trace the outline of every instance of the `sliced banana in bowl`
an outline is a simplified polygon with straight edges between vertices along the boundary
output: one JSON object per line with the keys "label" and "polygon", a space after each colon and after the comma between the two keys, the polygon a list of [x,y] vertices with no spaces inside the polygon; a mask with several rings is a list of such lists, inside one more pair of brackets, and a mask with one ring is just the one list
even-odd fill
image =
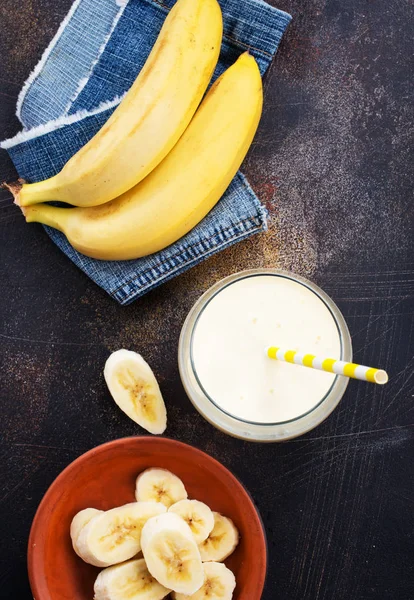
{"label": "sliced banana in bowl", "polygon": [[142,531],[141,542],[143,555],[150,573],[159,583],[176,592],[187,595],[193,594],[200,589],[204,581],[204,571],[199,550],[189,527],[182,518],[173,513],[167,513],[148,520]]}
{"label": "sliced banana in bowl", "polygon": [[93,508],[86,508],[77,513],[73,518],[71,523],[70,530],[70,535],[75,552],[79,555],[79,552],[77,548],[77,541],[82,530],[92,519],[94,517],[103,512],[103,511]]}
{"label": "sliced banana in bowl", "polygon": [[168,508],[179,501],[187,498],[188,494],[181,479],[166,469],[152,468],[146,470],[137,477],[135,496],[137,501],[150,501],[161,502]]}
{"label": "sliced banana in bowl", "polygon": [[146,522],[151,518],[167,511],[162,503],[148,502],[135,502],[100,513],[91,519],[81,530],[76,542],[77,553],[85,562],[98,567],[107,567],[132,558],[141,550],[141,533]]}
{"label": "sliced banana in bowl", "polygon": [[200,554],[203,562],[211,561],[222,562],[232,554],[239,542],[239,532],[231,519],[222,515],[218,512],[214,512],[214,525],[213,529],[206,540],[199,545]]}
{"label": "sliced banana in bowl", "polygon": [[172,600],[232,600],[234,590],[236,586],[236,580],[234,575],[231,570],[227,568],[224,564],[215,562],[209,562],[203,564],[205,578],[202,587],[196,592],[193,595],[189,596],[174,592],[172,594]]}
{"label": "sliced banana in bowl", "polygon": [[[35,598],[91,600],[98,573],[94,564],[106,569],[99,582],[108,586],[106,600],[121,600],[118,587],[124,582],[129,594],[128,600],[154,600],[154,583],[148,576],[157,579],[157,564],[162,578],[155,588],[160,594],[169,589],[194,600],[227,600],[227,587],[220,588],[221,574],[226,573],[225,582],[230,582],[226,567],[233,572],[238,582],[232,600],[260,600],[266,571],[266,540],[258,512],[245,489],[227,469],[211,457],[197,449],[171,439],[147,436],[122,439],[99,446],[76,459],[57,479],[45,495],[35,517],[30,536],[28,561],[31,586]],[[139,531],[152,521],[154,517],[168,519],[149,534],[144,557],[149,572],[137,570],[133,565],[140,566],[139,550],[143,545]],[[196,544],[194,521],[208,522],[209,510],[199,511],[200,505],[215,509],[213,528],[206,539]],[[133,502],[136,479],[139,473],[138,493],[148,494],[152,500]],[[137,573],[141,573],[141,580],[148,586],[137,590]],[[206,566],[225,560],[225,568]],[[125,561],[132,564],[131,570],[121,568]],[[187,498],[187,491],[190,498],[200,500],[200,504]],[[121,508],[100,511],[117,505]],[[225,559],[237,545],[236,552]],[[208,597],[203,586],[212,592]],[[149,505],[153,510],[142,510]],[[116,569],[105,571],[116,564]]]}
{"label": "sliced banana in bowl", "polygon": [[184,499],[172,505],[168,510],[168,512],[172,512],[179,515],[189,526],[197,544],[199,544],[206,540],[213,529],[214,525],[214,515],[210,508],[203,502],[195,500]]}
{"label": "sliced banana in bowl", "polygon": [[144,559],[137,560],[130,560],[121,564],[109,567],[100,572],[94,584],[94,600],[163,600],[171,591],[158,583],[149,572]]}

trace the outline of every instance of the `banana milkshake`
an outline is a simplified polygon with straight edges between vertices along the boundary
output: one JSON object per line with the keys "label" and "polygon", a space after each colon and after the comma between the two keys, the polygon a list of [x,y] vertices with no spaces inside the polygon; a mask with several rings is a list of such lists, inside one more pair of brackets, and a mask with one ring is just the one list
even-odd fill
{"label": "banana milkshake", "polygon": [[[232,434],[253,439],[261,439],[260,430],[267,440],[293,437],[315,426],[329,414],[340,398],[347,382],[333,374],[269,359],[264,351],[270,344],[302,352],[339,359],[351,356],[349,333],[337,308],[325,294],[310,282],[289,274],[266,271],[242,273],[231,277],[214,287],[197,303],[184,326],[180,343],[180,369],[183,381],[191,400],[207,419]],[[311,414],[330,398],[330,408]]]}

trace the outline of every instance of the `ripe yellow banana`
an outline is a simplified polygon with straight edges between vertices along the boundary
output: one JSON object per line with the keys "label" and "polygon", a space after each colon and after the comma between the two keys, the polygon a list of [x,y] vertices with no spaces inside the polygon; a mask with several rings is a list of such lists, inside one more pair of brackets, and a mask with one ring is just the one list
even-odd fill
{"label": "ripe yellow banana", "polygon": [[156,167],[175,145],[187,127],[205,93],[218,59],[222,35],[222,14],[217,0],[178,0],[166,19],[158,38],[148,59],[133,85],[113,114],[99,132],[82,148],[74,155],[57,175],[42,182],[23,185],[19,182],[7,186],[13,193],[18,204],[26,206],[50,200],[60,200],[78,206],[93,206],[102,204],[124,193],[142,180]]}
{"label": "ripe yellow banana", "polygon": [[27,222],[40,222],[63,231],[70,242],[79,252],[94,258],[106,260],[124,260],[138,258],[155,252],[173,243],[193,228],[216,204],[234,177],[251,144],[261,116],[263,97],[261,76],[255,59],[246,52],[213,85],[190,124],[178,142],[161,164],[139,184],[118,198],[101,206],[90,208],[59,208],[44,204],[29,206],[24,210]]}

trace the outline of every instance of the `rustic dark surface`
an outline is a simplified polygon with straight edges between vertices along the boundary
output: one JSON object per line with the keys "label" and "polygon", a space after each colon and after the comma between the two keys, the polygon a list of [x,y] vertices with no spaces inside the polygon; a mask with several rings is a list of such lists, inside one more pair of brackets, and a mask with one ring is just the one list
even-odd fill
{"label": "rustic dark surface", "polygon": [[[412,169],[412,60],[413,0],[278,0],[278,6],[294,14],[294,19],[266,79],[265,111],[260,130],[244,169],[273,216],[269,232],[226,251],[123,309],[84,276],[53,246],[40,226],[26,224],[6,192],[0,195],[1,282],[0,598],[31,599],[26,572],[26,546],[30,525],[37,506],[50,483],[66,465],[83,452],[107,440],[142,433],[111,401],[101,373],[108,354],[121,346],[138,350],[148,359],[158,376],[169,410],[168,435],[194,445],[217,457],[245,483],[261,510],[269,540],[269,576],[263,600],[411,600],[414,596],[414,472],[413,300],[414,284]],[[344,313],[352,335],[356,361],[386,367],[392,380],[383,388],[352,381],[340,406],[324,424],[299,440],[278,445],[248,444],[228,437],[208,425],[191,406],[180,383],[175,352],[183,319],[198,296],[220,277],[246,267],[274,266],[292,269],[316,281],[333,297]],[[2,0],[0,7],[0,119],[2,139],[20,129],[14,111],[17,94],[71,4],[71,0]],[[3,151],[0,164],[0,179],[12,178],[14,169]]]}

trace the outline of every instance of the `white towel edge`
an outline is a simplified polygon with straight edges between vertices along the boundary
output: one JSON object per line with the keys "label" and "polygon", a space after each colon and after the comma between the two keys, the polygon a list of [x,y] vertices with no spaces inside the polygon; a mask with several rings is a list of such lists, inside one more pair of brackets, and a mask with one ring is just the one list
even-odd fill
{"label": "white towel edge", "polygon": [[67,115],[71,107],[78,97],[88,82],[90,77],[92,73],[107,45],[129,1],[130,0],[115,0],[116,5],[120,7],[120,8],[115,17],[109,32],[105,37],[104,40],[99,48],[96,58],[92,62],[89,69],[88,74],[79,81],[78,86],[73,95],[69,101],[64,111],[64,115]]}
{"label": "white towel edge", "polygon": [[76,10],[82,0],[75,0],[66,16],[61,23],[55,35],[43,53],[39,61],[29,75],[29,76],[24,83],[17,100],[16,111],[16,116],[22,124],[24,126],[21,115],[21,112],[24,100],[31,86],[43,68],[57,42]]}
{"label": "white towel edge", "polygon": [[[45,65],[56,44],[82,1],[83,0],[75,0],[67,14],[62,21],[56,33],[47,47],[44,51],[40,59],[25,81],[22,88],[19,93],[16,106],[16,115],[20,122],[25,126],[23,121],[21,112],[24,101],[29,90]],[[66,115],[74,101],[82,91],[107,44],[117,24],[129,1],[130,0],[115,0],[115,4],[120,8],[115,17],[111,28],[104,41],[100,47],[97,56],[90,66],[88,76],[82,77],[74,94],[65,109],[64,116]]]}
{"label": "white towel edge", "polygon": [[19,144],[40,136],[44,135],[60,128],[78,121],[87,117],[93,116],[118,105],[126,94],[126,93],[121,96],[116,96],[113,100],[101,103],[97,108],[91,111],[83,110],[77,112],[71,115],[63,115],[63,116],[28,130],[21,131],[11,138],[0,142],[0,148],[7,150],[8,149]]}

